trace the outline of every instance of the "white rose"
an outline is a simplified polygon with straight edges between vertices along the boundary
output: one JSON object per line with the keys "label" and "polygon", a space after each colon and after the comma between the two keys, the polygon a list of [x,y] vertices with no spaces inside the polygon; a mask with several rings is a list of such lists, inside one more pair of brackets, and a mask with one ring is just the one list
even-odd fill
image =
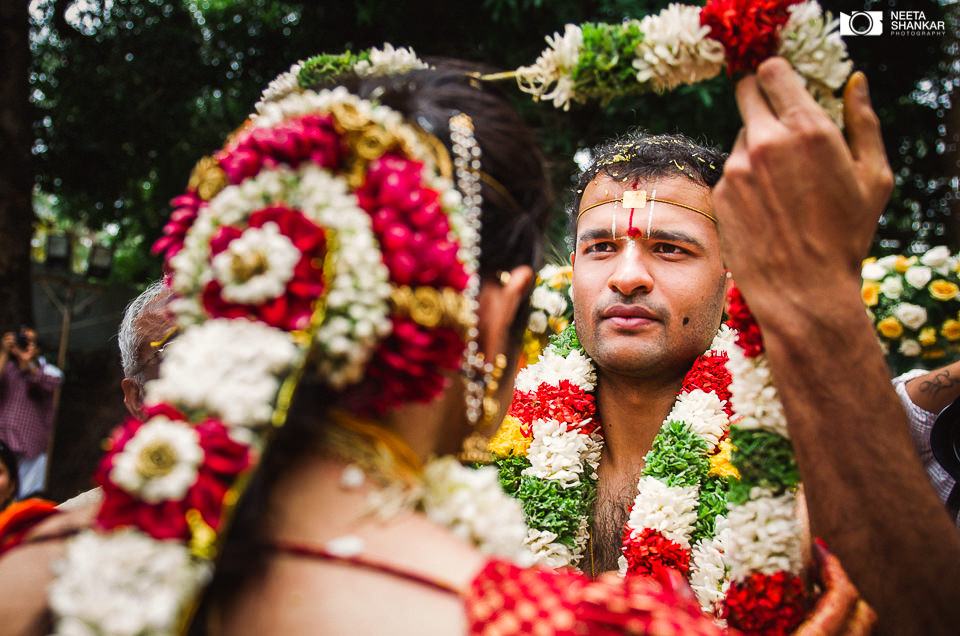
{"label": "white rose", "polygon": [[876,262],[871,262],[863,265],[861,275],[864,280],[877,281],[882,280],[887,273],[887,269],[878,263]]}
{"label": "white rose", "polygon": [[932,279],[932,272],[929,267],[921,266],[912,266],[906,271],[905,276],[908,283],[915,288],[920,289],[927,285],[927,283]]}
{"label": "white rose", "polygon": [[538,334],[543,334],[546,330],[548,325],[546,313],[545,315],[543,311],[535,311],[531,313],[528,324],[528,329],[532,332]]}
{"label": "white rose", "polygon": [[881,266],[889,272],[893,270],[898,260],[898,255],[890,255],[878,259],[876,263]]}
{"label": "white rose", "polygon": [[917,330],[925,324],[927,320],[927,313],[926,309],[920,306],[908,303],[900,303],[894,310],[894,316],[906,327],[913,330]]}
{"label": "white rose", "polygon": [[898,350],[900,354],[910,357],[915,357],[920,355],[922,348],[918,341],[912,339],[908,339],[901,342]]}
{"label": "white rose", "polygon": [[934,268],[940,267],[946,264],[950,255],[949,250],[946,246],[938,246],[929,250],[919,258],[924,265]]}
{"label": "white rose", "polygon": [[895,299],[899,298],[903,291],[903,286],[901,278],[898,276],[889,276],[883,280],[880,287],[882,293],[888,298]]}

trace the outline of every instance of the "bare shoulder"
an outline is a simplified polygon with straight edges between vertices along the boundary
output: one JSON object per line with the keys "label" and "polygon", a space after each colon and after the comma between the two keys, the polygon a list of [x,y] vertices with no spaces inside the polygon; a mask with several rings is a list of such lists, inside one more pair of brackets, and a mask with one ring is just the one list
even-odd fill
{"label": "bare shoulder", "polygon": [[35,634],[45,634],[49,632],[49,618],[47,600],[47,589],[53,578],[52,566],[65,553],[65,540],[56,540],[21,545],[0,557],[0,625],[3,625],[3,633],[12,636]]}

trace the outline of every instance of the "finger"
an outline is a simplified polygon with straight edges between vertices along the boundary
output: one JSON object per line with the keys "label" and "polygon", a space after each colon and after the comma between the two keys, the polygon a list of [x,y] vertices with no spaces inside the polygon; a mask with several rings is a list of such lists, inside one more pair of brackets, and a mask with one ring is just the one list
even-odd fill
{"label": "finger", "polygon": [[776,123],[777,119],[760,89],[755,75],[749,75],[738,82],[735,91],[737,106],[745,126],[750,126]]}
{"label": "finger", "polygon": [[864,184],[876,194],[880,203],[884,203],[892,190],[893,180],[885,150],[879,120],[871,105],[866,77],[862,72],[856,72],[851,77],[844,90],[844,120],[850,149],[862,178],[868,181]]}
{"label": "finger", "polygon": [[857,590],[847,577],[838,559],[827,551],[819,542],[815,542],[814,549],[819,568],[818,572],[825,591],[816,602],[810,615],[795,632],[796,636],[821,636],[829,634],[841,633],[853,615],[859,599]]}
{"label": "finger", "polygon": [[858,599],[854,612],[845,627],[844,636],[865,636],[872,633],[877,621],[877,615],[870,605],[862,599]]}
{"label": "finger", "polygon": [[784,117],[789,111],[799,109],[814,112],[822,112],[822,110],[803,85],[796,72],[790,64],[785,59],[778,57],[766,59],[758,68],[756,76],[759,90],[764,94],[774,115],[779,118]]}

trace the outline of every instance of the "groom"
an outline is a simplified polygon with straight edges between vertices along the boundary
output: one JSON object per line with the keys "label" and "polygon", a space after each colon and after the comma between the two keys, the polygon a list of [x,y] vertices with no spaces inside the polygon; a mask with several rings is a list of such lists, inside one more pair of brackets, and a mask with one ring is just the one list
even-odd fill
{"label": "groom", "polygon": [[[764,332],[769,362],[778,383],[805,487],[812,528],[840,558],[854,583],[880,616],[879,630],[888,633],[945,633],[960,622],[952,596],[959,587],[960,539],[925,479],[871,327],[860,305],[858,268],[890,191],[891,177],[862,74],[854,75],[845,94],[848,143],[796,80],[788,64],[774,58],[738,85],[737,97],[745,125],[721,176],[722,156],[682,138],[629,136],[603,148],[580,182],[574,206],[573,297],[578,337],[597,367],[596,401],[605,436],[592,534],[595,570],[615,569],[623,526],[645,455],[696,357],[708,347],[720,321],[728,281],[723,264],[733,272]],[[639,191],[657,200],[639,205]]]}

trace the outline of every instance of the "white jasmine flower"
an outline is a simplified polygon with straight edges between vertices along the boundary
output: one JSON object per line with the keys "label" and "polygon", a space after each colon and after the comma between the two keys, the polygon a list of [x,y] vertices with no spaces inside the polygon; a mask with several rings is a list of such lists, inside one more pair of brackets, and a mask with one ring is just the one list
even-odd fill
{"label": "white jasmine flower", "polygon": [[880,281],[885,277],[888,271],[885,267],[876,262],[869,262],[862,265],[861,275],[864,280],[873,281]]}
{"label": "white jasmine flower", "polygon": [[750,500],[742,506],[731,506],[726,517],[717,519],[717,533],[732,580],[739,580],[754,572],[773,574],[779,571],[798,572],[802,570],[802,532],[796,516],[796,495],[791,492],[776,496],[759,488],[753,488],[750,494]]}
{"label": "white jasmine flower", "polygon": [[541,311],[532,311],[528,323],[528,328],[532,333],[539,334],[544,334],[548,326],[547,315]]}
{"label": "white jasmine flower", "polygon": [[922,352],[922,348],[918,341],[913,339],[904,339],[899,346],[898,352],[903,355],[909,357],[914,357],[919,356]]}
{"label": "white jasmine flower", "polygon": [[694,546],[691,551],[690,572],[690,583],[703,611],[710,615],[714,614],[715,610],[724,599],[730,582],[726,575],[726,568],[718,540],[714,538],[705,539]]}
{"label": "white jasmine flower", "polygon": [[429,461],[423,470],[424,490],[422,503],[425,514],[433,521],[449,528],[457,536],[476,543],[480,551],[486,554],[530,560],[529,553],[525,545],[527,529],[520,501],[507,495],[500,486],[497,468],[490,466],[474,469],[463,466],[450,455]]}
{"label": "white jasmine flower", "polygon": [[141,427],[116,456],[109,476],[112,482],[149,503],[158,503],[165,500],[181,500],[197,479],[199,465],[203,462],[204,452],[200,444],[199,436],[193,427],[184,422],[173,421],[163,416],[157,416],[152,418]]}
{"label": "white jasmine flower", "polygon": [[690,428],[692,432],[702,438],[707,444],[709,449],[713,449],[728,427],[728,418],[724,409],[725,402],[719,399],[715,393],[696,389],[689,392],[680,394],[666,420],[686,423]]}
{"label": "white jasmine flower", "polygon": [[675,2],[656,15],[647,15],[640,23],[640,29],[644,35],[642,42],[638,45],[633,65],[637,72],[637,81],[641,83],[650,82],[656,91],[670,90],[681,84],[691,84],[716,76],[722,69],[724,58],[724,50],[721,43],[708,37],[711,28],[700,24],[700,7],[682,5]]}
{"label": "white jasmine flower", "polygon": [[[834,102],[840,104],[833,94],[843,86],[852,70],[853,63],[848,59],[846,46],[838,31],[839,22],[828,13],[824,15],[818,3],[811,1],[789,6],[790,17],[780,33],[780,46],[778,54],[790,61],[814,97],[824,105]],[[843,121],[833,117],[839,124]]]}
{"label": "white jasmine flower", "polygon": [[[527,452],[527,457],[531,465],[522,471],[522,475],[557,481],[565,488],[578,485],[584,469],[582,457],[591,449],[591,437],[578,432],[567,430],[565,425],[554,420],[536,420],[531,425],[533,438]],[[593,449],[596,454],[600,451]]]}
{"label": "white jasmine flower", "polygon": [[669,486],[650,476],[643,476],[638,483],[638,493],[628,520],[632,535],[638,533],[647,527],[660,532],[665,537],[685,548],[690,548],[689,535],[697,519],[698,499],[698,488],[691,486]]}
{"label": "white jasmine flower", "polygon": [[556,542],[558,535],[549,531],[541,531],[530,527],[526,540],[527,545],[534,555],[536,565],[555,569],[571,565],[574,556],[569,547],[561,543]]}
{"label": "white jasmine flower", "polygon": [[392,44],[385,43],[383,49],[371,48],[369,61],[361,60],[354,67],[354,72],[361,77],[382,76],[400,74],[419,69],[426,69],[430,66],[418,58],[412,48],[408,47],[394,48]]}
{"label": "white jasmine flower", "polygon": [[596,383],[596,374],[590,359],[577,350],[573,350],[565,357],[555,352],[552,348],[548,346],[542,353],[540,358],[536,364],[523,369],[518,373],[515,385],[518,390],[527,392],[534,391],[542,384],[558,386],[561,380],[565,380],[587,392],[593,391]]}
{"label": "white jasmine flower", "polygon": [[711,351],[726,353],[729,355],[730,350],[736,346],[737,332],[727,324],[722,324],[710,346]]}
{"label": "white jasmine flower", "polygon": [[341,487],[348,490],[358,489],[365,483],[366,479],[365,473],[363,471],[360,467],[354,464],[350,464],[344,468],[341,474],[340,483]]}
{"label": "white jasmine flower", "polygon": [[727,367],[732,377],[730,385],[731,401],[734,411],[743,418],[736,424],[743,429],[765,429],[789,439],[789,433],[782,405],[769,368],[766,358],[746,358],[741,348],[737,347],[731,351]]}
{"label": "white jasmine flower", "polygon": [[262,93],[260,99],[255,105],[256,113],[260,113],[265,105],[269,102],[277,101],[292,93],[297,92],[302,90],[298,82],[298,77],[303,65],[303,61],[301,60],[292,65],[288,71],[282,73],[269,83]]}
{"label": "white jasmine flower", "polygon": [[166,402],[185,410],[214,413],[228,426],[260,426],[269,422],[281,378],[291,371],[300,354],[289,333],[255,322],[238,319],[215,319],[186,329],[182,335],[168,345],[159,378],[146,384],[146,401],[150,404]]}
{"label": "white jasmine flower", "polygon": [[229,243],[226,249],[214,257],[211,264],[215,277],[222,284],[222,297],[228,301],[241,304],[258,304],[285,294],[286,285],[293,276],[294,270],[302,255],[289,238],[281,233],[276,223],[270,222],[260,228],[252,227],[246,228],[241,235]]}
{"label": "white jasmine flower", "polygon": [[929,283],[932,278],[932,271],[929,267],[915,265],[908,268],[904,276],[907,282],[913,287],[918,289],[922,289]]}
{"label": "white jasmine flower", "polygon": [[186,547],[179,542],[157,541],[135,530],[122,530],[106,535],[85,531],[68,541],[64,558],[53,565],[58,578],[49,587],[49,603],[55,617],[55,632],[60,633],[83,633],[84,626],[89,633],[113,636],[157,636],[176,633],[181,606],[208,580],[211,569],[208,564],[193,561]]}
{"label": "white jasmine flower", "polygon": [[899,298],[903,291],[903,282],[899,275],[891,275],[883,279],[880,288],[881,292],[888,298],[893,299]]}
{"label": "white jasmine flower", "polygon": [[920,261],[922,264],[935,269],[942,267],[947,264],[950,254],[949,249],[945,246],[938,246],[929,250],[920,257]]}
{"label": "white jasmine flower", "polygon": [[906,327],[913,330],[919,330],[927,321],[927,312],[925,308],[921,306],[909,303],[900,303],[894,308],[893,313],[896,318]]}
{"label": "white jasmine flower", "polygon": [[572,24],[566,24],[563,36],[558,33],[545,37],[549,47],[544,50],[533,65],[518,68],[516,72],[518,84],[521,90],[534,95],[539,99],[552,100],[555,107],[569,110],[570,101],[575,97],[572,74],[578,63],[583,41],[583,34],[579,26]]}

